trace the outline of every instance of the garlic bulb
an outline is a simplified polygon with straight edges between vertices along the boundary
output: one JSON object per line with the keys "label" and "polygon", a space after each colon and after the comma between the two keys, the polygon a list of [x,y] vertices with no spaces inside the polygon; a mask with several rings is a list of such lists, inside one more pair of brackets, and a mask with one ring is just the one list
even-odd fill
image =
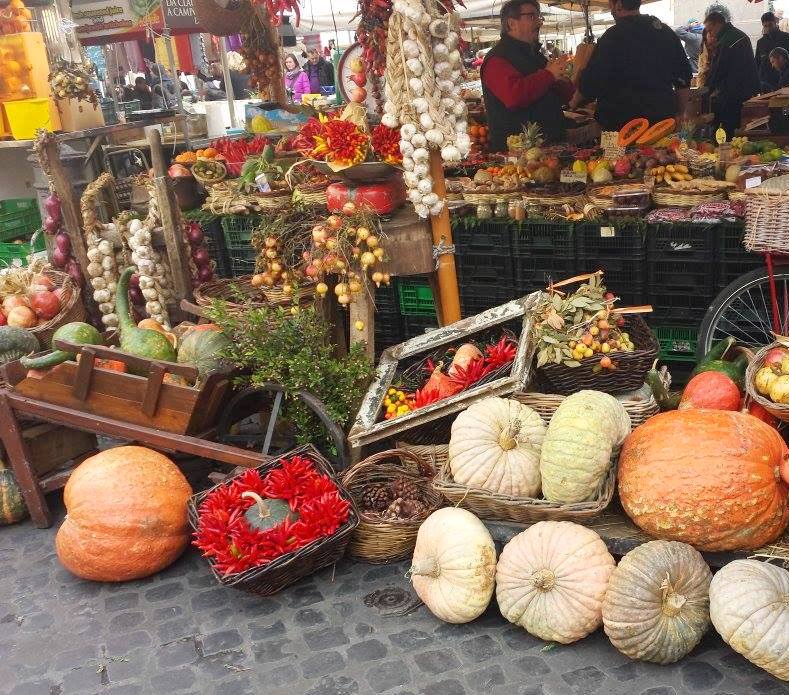
{"label": "garlic bulb", "polygon": [[414,136],[417,134],[417,129],[413,124],[407,123],[401,127],[400,133],[403,140],[412,141]]}
{"label": "garlic bulb", "polygon": [[401,140],[399,144],[399,148],[402,155],[407,156],[412,156],[415,150],[415,149],[412,143],[405,140]]}
{"label": "garlic bulb", "polygon": [[419,46],[417,42],[409,39],[406,39],[403,43],[403,49],[405,53],[408,58],[418,58],[420,54]]}
{"label": "garlic bulb", "polygon": [[409,90],[417,97],[421,97],[424,93],[424,86],[421,80],[416,77],[414,77],[409,80]]}
{"label": "garlic bulb", "polygon": [[398,124],[398,120],[396,116],[392,114],[386,113],[382,117],[382,123],[386,126],[393,129],[397,128]]}
{"label": "garlic bulb", "polygon": [[429,160],[429,151],[425,148],[416,148],[412,155],[414,162],[418,164],[425,163]]}
{"label": "garlic bulb", "polygon": [[432,129],[434,126],[434,121],[428,113],[421,113],[419,117],[419,122],[422,128],[426,131]]}
{"label": "garlic bulb", "polygon": [[422,148],[426,147],[427,143],[427,139],[425,135],[421,133],[417,133],[411,140],[411,144],[416,148]]}
{"label": "garlic bulb", "polygon": [[409,58],[406,64],[411,73],[416,77],[422,76],[423,71],[423,67],[421,62],[416,58]]}

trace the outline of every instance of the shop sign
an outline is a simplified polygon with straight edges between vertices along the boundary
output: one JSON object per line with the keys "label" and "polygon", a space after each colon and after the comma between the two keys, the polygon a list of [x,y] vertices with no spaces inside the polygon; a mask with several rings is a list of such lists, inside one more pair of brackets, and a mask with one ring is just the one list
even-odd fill
{"label": "shop sign", "polygon": [[179,29],[197,29],[198,23],[193,4],[193,0],[162,0],[162,6],[164,14],[164,21],[168,27]]}
{"label": "shop sign", "polygon": [[78,36],[91,37],[102,35],[114,35],[142,31],[149,25],[161,25],[161,10],[158,0],[111,0],[103,2],[79,2],[75,0],[72,7],[72,18],[77,25],[76,32]]}

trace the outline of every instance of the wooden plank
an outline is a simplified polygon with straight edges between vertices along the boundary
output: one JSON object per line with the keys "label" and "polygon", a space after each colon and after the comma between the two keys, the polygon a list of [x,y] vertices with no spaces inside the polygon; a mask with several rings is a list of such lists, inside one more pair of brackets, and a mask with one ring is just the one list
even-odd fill
{"label": "wooden plank", "polygon": [[[369,280],[364,275],[363,280],[363,289],[350,306],[350,344],[364,343],[366,347],[366,353],[369,358],[374,360],[375,354],[375,325],[374,302],[372,296],[373,291]],[[358,331],[355,325],[357,321],[361,321],[364,326]]]}
{"label": "wooden plank", "polygon": [[[79,363],[77,369],[76,377],[73,384],[72,391],[74,397],[81,401],[85,401],[89,392],[94,365],[95,351],[87,347],[80,352],[84,358]],[[60,349],[64,349],[59,345],[57,345],[58,340],[55,345]]]}
{"label": "wooden plank", "polygon": [[33,460],[10,402],[9,396],[0,392],[0,436],[13,471],[32,519],[38,528],[48,528],[52,522],[52,517],[43,492],[39,487],[37,477],[33,469]]}
{"label": "wooden plank", "polygon": [[165,373],[164,368],[159,364],[153,363],[148,374],[147,386],[141,406],[142,412],[149,417],[154,417],[162,387],[162,383]]}
{"label": "wooden plank", "polygon": [[192,299],[192,286],[191,277],[185,253],[184,244],[180,227],[181,216],[174,194],[168,183],[167,168],[162,147],[160,132],[156,129],[151,129],[148,133],[148,139],[151,149],[152,164],[154,171],[154,188],[157,196],[164,234],[165,243],[170,264],[174,291],[176,296],[176,303],[183,299]]}
{"label": "wooden plank", "polygon": [[[53,422],[79,429],[119,439],[136,442],[152,448],[178,452],[208,459],[235,466],[241,466],[246,468],[257,467],[273,458],[259,453],[225,445],[192,436],[171,433],[102,416],[80,412],[63,406],[45,403],[10,392],[5,396],[14,412],[20,413],[49,422]],[[0,401],[0,424],[3,428],[2,436],[4,443],[7,435],[3,426],[2,405]]]}
{"label": "wooden plank", "polygon": [[433,241],[429,223],[418,216],[413,210],[413,206],[407,205],[395,213],[392,218],[384,223],[384,236],[382,244],[386,249],[389,260],[376,270],[400,276],[427,274],[435,271],[435,263],[433,259]]}

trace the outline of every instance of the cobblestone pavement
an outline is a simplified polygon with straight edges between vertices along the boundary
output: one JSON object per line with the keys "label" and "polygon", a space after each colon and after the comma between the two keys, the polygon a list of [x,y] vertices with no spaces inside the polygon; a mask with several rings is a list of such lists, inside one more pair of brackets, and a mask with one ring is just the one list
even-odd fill
{"label": "cobblestone pavement", "polygon": [[203,560],[192,549],[166,571],[146,580],[117,585],[103,585],[80,581],[59,566],[54,550],[54,536],[61,517],[51,530],[38,530],[29,522],[0,529],[0,692],[24,695],[199,693],[203,695],[359,695],[378,693],[397,695],[456,695],[480,693],[495,695],[580,695],[588,693],[639,695],[711,694],[732,695],[787,693],[789,688],[733,652],[711,631],[689,657],[675,665],[663,667],[633,662],[616,652],[601,631],[572,646],[549,646],[504,621],[494,605],[473,624],[457,626],[440,623],[423,607],[403,616],[386,615],[413,602],[404,562],[391,567],[356,564],[346,560],[270,598],[260,598],[218,586]]}

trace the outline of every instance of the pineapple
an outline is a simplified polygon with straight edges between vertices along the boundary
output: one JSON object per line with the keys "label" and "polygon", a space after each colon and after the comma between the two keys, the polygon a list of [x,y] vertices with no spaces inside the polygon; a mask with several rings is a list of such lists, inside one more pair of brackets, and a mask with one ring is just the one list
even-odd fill
{"label": "pineapple", "polygon": [[521,137],[526,154],[527,161],[539,160],[542,156],[541,147],[544,141],[540,127],[538,123],[529,122],[524,127]]}

